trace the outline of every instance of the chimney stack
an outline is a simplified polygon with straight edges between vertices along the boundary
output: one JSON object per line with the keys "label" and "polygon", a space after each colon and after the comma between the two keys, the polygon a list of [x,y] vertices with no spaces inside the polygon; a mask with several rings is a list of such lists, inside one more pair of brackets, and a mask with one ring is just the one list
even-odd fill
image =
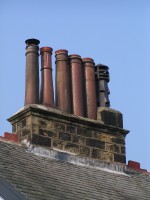
{"label": "chimney stack", "polygon": [[42,47],[44,48],[40,48],[41,60],[41,87],[40,100],[41,104],[42,104],[49,107],[54,107],[54,94],[53,89],[52,72],[52,61],[51,57],[53,49],[49,47]]}
{"label": "chimney stack", "polygon": [[70,71],[70,67],[68,61],[68,51],[63,49],[55,51],[56,62],[56,107],[61,110],[65,112],[71,113],[71,94],[70,87],[71,89]]}
{"label": "chimney stack", "polygon": [[97,117],[97,113],[96,98],[96,94],[95,77],[95,71],[94,66],[95,68],[94,60],[91,58],[83,58],[82,60],[84,68],[84,76],[85,92],[85,103],[86,117],[90,118],[91,119],[96,119]]}
{"label": "chimney stack", "polygon": [[26,45],[26,74],[25,91],[25,106],[29,104],[38,104],[39,102],[39,61],[38,59],[39,55],[38,51],[39,49],[38,45],[40,42],[39,40],[35,39],[29,39],[25,41]]}
{"label": "chimney stack", "polygon": [[78,115],[84,117],[84,95],[83,80],[83,76],[82,61],[81,56],[80,56],[76,54],[73,54],[69,56],[70,65],[71,69],[71,88],[72,106],[72,112],[74,115]]}
{"label": "chimney stack", "polygon": [[[52,62],[51,58],[52,52],[52,48],[48,47],[44,47],[40,49],[41,59],[41,103],[45,105],[37,105],[39,102],[39,69],[38,60],[39,40],[34,39],[30,39],[26,41],[26,88],[25,105],[30,104],[33,105],[26,106],[7,120],[12,123],[12,132],[17,135],[19,141],[27,140],[27,142],[34,146],[35,145],[44,146],[50,149],[52,154],[60,156],[61,151],[65,152],[64,158],[69,155],[76,159],[74,156],[79,156],[77,159],[89,160],[90,162],[97,161],[109,163],[126,163],[125,138],[129,131],[124,129],[123,128],[123,118],[122,113],[114,109],[108,108],[109,104],[109,91],[108,87],[109,77],[108,67],[100,64],[95,67],[94,59],[90,58],[85,58],[81,59],[80,55],[73,54],[69,56],[67,50],[62,49],[55,52],[56,62],[56,109],[50,107],[54,107],[54,103],[52,77]],[[97,108],[96,101],[96,88],[99,103]]]}
{"label": "chimney stack", "polygon": [[109,70],[108,66],[102,65],[103,64],[98,64],[98,66],[97,64],[95,68],[96,82],[97,98],[97,106],[100,107],[109,107],[110,105],[109,96],[110,92],[108,87],[109,77],[109,73],[108,69]]}

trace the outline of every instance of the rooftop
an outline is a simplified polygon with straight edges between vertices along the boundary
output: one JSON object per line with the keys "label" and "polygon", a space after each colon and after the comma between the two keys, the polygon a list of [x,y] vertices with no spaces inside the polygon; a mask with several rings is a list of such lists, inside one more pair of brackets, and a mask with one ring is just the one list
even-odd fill
{"label": "rooftop", "polygon": [[[61,199],[87,199],[91,200],[96,199],[108,199],[112,199],[127,200],[125,199],[135,200],[139,199],[148,200],[150,195],[150,177],[149,173],[145,173],[128,170],[127,167],[122,168],[122,172],[117,172],[116,168],[112,170],[111,168],[106,170],[106,165],[98,165],[98,163],[93,164],[88,166],[88,159],[86,163],[76,162],[72,163],[68,160],[64,158],[65,152],[61,152],[56,154],[55,150],[51,151],[44,147],[41,149],[40,147],[27,144],[22,144],[1,139],[0,142],[0,177],[1,177],[15,188],[19,193],[23,194],[26,199],[34,200],[51,199],[56,200]],[[73,162],[73,155],[72,160]],[[71,153],[70,156],[71,159]]]}

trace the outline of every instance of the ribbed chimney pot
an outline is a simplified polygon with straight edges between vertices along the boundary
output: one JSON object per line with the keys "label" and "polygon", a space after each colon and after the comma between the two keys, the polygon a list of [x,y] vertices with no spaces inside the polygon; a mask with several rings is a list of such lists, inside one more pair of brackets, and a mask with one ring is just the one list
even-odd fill
{"label": "ribbed chimney pot", "polygon": [[71,113],[71,88],[70,71],[70,67],[68,61],[68,51],[66,50],[63,49],[55,51],[56,62],[56,107],[61,110],[65,112]]}
{"label": "ribbed chimney pot", "polygon": [[53,89],[52,72],[52,59],[51,57],[53,49],[49,47],[42,47],[41,49],[40,47],[41,61],[41,86],[40,99],[40,103],[46,106],[50,107],[54,107],[54,94]]}

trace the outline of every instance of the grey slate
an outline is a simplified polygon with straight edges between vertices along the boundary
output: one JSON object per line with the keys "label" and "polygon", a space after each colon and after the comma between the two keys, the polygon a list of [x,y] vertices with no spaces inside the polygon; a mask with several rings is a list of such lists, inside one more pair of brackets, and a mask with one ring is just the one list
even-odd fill
{"label": "grey slate", "polygon": [[26,200],[26,199],[22,194],[17,191],[16,190],[12,185],[7,182],[2,178],[0,176],[0,197],[1,197],[5,200],[10,200],[8,199],[13,200]]}
{"label": "grey slate", "polygon": [[81,166],[58,160],[51,159],[35,155],[29,151],[26,147],[0,141],[0,177],[2,178],[14,187],[16,191],[23,195],[28,200],[72,200],[82,199],[87,200],[150,200],[150,174],[136,173],[128,176],[120,174],[108,172],[89,167]]}

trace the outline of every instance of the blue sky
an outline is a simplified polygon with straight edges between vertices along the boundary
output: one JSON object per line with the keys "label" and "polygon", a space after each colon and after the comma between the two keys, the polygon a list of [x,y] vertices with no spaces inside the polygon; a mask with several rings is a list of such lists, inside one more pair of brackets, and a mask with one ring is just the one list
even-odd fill
{"label": "blue sky", "polygon": [[[122,112],[124,117],[124,128],[130,130],[126,140],[127,160],[133,160],[141,163],[141,167],[150,170],[150,134],[149,130],[150,96],[150,88],[149,90],[150,81],[149,77],[150,71],[150,61],[149,57],[150,51],[150,11],[149,13],[150,4],[150,0],[81,0],[41,0],[28,0],[24,1],[14,0],[0,0],[0,42],[1,46],[0,61],[0,136],[6,131],[11,132],[11,125],[5,120],[24,106],[25,80],[25,45],[24,41],[29,38],[38,38],[41,42],[39,47],[48,46],[52,47],[54,51],[60,49],[67,49],[70,54],[75,53],[85,57],[92,57],[96,64],[100,63],[108,65],[110,69],[110,81],[109,86],[111,93],[110,95],[111,107]],[[55,71],[54,54],[53,55],[53,75],[55,75]]]}

